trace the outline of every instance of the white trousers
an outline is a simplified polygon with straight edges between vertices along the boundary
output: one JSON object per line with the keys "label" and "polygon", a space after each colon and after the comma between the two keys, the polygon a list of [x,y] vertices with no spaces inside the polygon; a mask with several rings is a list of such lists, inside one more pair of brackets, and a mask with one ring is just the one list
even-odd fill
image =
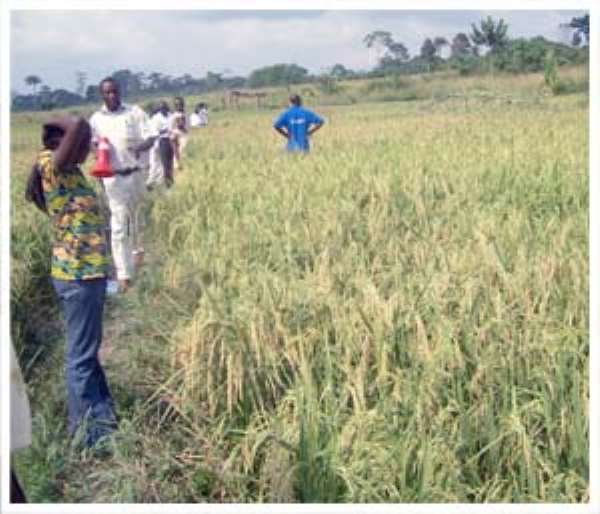
{"label": "white trousers", "polygon": [[143,249],[142,240],[143,223],[141,213],[141,202],[145,188],[145,170],[141,170],[125,176],[117,175],[115,177],[103,179],[105,192],[111,216],[111,245],[113,262],[118,280],[132,279],[134,272],[134,266],[133,257],[134,253]]}
{"label": "white trousers", "polygon": [[164,172],[160,156],[159,147],[159,142],[158,137],[155,142],[151,148],[149,154],[149,169],[148,178],[146,184],[150,186],[156,185],[160,185],[164,183]]}

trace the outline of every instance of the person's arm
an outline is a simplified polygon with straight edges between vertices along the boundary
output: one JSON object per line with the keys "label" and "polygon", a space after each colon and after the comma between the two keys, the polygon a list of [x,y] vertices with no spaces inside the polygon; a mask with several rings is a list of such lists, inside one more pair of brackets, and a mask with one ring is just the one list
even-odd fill
{"label": "person's arm", "polygon": [[308,129],[307,135],[310,136],[320,129],[323,125],[324,124],[324,120],[322,118],[315,114],[311,112],[311,117],[309,131]]}
{"label": "person's arm", "polygon": [[275,130],[284,137],[284,138],[289,139],[289,133],[283,128],[275,126]]}
{"label": "person's arm", "polygon": [[287,126],[287,112],[283,112],[279,117],[273,124],[274,129],[282,136],[288,140],[290,136]]}
{"label": "person's arm", "polygon": [[136,107],[137,120],[140,125],[140,130],[142,138],[143,138],[141,142],[131,148],[131,149],[135,154],[138,159],[140,153],[150,150],[158,136],[158,133],[155,126],[148,117],[144,111]]}
{"label": "person's arm", "polygon": [[89,131],[85,129],[87,122],[84,118],[78,117],[60,117],[52,120],[44,125],[46,127],[54,126],[59,128],[65,133],[61,139],[58,147],[53,154],[53,161],[57,172],[71,170],[77,163],[75,162],[84,138],[90,135]]}
{"label": "person's arm", "polygon": [[310,136],[320,129],[323,125],[324,124],[322,120],[321,122],[315,124],[310,127],[307,134]]}

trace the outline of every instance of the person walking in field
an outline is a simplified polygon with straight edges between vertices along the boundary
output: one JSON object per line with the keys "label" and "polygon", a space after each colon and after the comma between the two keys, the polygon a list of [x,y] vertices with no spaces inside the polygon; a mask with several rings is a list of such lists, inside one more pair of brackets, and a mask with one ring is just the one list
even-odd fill
{"label": "person walking in field", "polygon": [[184,101],[183,97],[175,97],[174,102],[174,111],[170,119],[170,135],[173,147],[174,163],[174,169],[181,169],[181,162],[184,149],[187,144],[187,126]]}
{"label": "person walking in field", "polygon": [[193,112],[190,116],[190,127],[194,128],[203,127],[208,125],[208,106],[202,102],[197,104]]}
{"label": "person walking in field", "polygon": [[302,101],[299,95],[294,94],[289,97],[289,108],[280,115],[273,125],[275,130],[288,140],[286,148],[289,152],[309,152],[309,137],[322,127],[324,123],[323,119],[313,112],[302,107]]}
{"label": "person walking in field", "polygon": [[170,127],[171,123],[168,104],[163,100],[159,102],[158,108],[150,120],[151,132],[156,138],[153,146],[150,152],[150,162],[149,175],[146,184],[150,189],[156,184],[165,183],[167,187],[171,187],[173,183],[173,170],[174,158]]}
{"label": "person walking in field", "polygon": [[110,212],[111,242],[113,260],[120,291],[125,292],[130,287],[135,267],[141,265],[144,253],[141,230],[141,203],[144,191],[148,166],[148,151],[152,146],[156,137],[151,131],[149,120],[145,112],[137,106],[122,103],[118,83],[110,77],[102,80],[100,84],[100,92],[105,104],[90,117],[93,144],[97,144],[102,137],[106,137],[110,145],[110,160],[115,176],[101,179]]}
{"label": "person walking in field", "polygon": [[102,339],[102,321],[109,261],[104,230],[105,223],[95,190],[82,173],[80,166],[87,158],[91,144],[91,127],[84,118],[61,117],[54,119],[43,126],[44,149],[40,152],[28,182],[26,197],[49,216],[53,234],[51,268],[52,283],[59,300],[66,328],[65,375],[67,393],[68,433],[74,437],[81,429],[83,443],[90,448],[117,428],[114,404],[98,355]]}

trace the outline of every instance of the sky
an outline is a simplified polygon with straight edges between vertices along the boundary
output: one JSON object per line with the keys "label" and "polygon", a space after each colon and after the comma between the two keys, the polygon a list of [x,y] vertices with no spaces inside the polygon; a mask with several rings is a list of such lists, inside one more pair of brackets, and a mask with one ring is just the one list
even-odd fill
{"label": "sky", "polygon": [[375,30],[390,31],[394,39],[405,44],[413,56],[417,54],[425,37],[444,36],[450,41],[457,32],[470,33],[471,25],[489,15],[496,19],[503,18],[509,25],[508,34],[510,38],[542,36],[555,41],[568,42],[570,33],[559,26],[584,13],[580,10],[498,11],[362,11],[342,10],[316,11],[283,10],[279,11],[218,11],[214,10],[174,11],[123,11],[13,10],[10,21],[10,90],[26,94],[31,90],[24,82],[25,77],[32,74],[39,76],[48,87],[76,90],[76,71],[86,72],[88,84],[94,84],[113,71],[126,68],[134,72],[158,72],[174,76],[189,74],[196,78],[204,77],[208,71],[233,75],[247,76],[254,69],[277,63],[294,63],[304,67],[312,73],[320,73],[338,62],[354,70],[369,70],[376,64],[377,54],[362,43],[365,35]]}

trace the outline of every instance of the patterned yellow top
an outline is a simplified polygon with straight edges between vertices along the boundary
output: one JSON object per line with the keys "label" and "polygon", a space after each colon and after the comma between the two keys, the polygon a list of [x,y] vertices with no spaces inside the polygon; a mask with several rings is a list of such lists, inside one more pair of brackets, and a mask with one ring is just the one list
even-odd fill
{"label": "patterned yellow top", "polygon": [[83,280],[106,277],[109,262],[106,253],[106,242],[104,234],[104,218],[100,210],[95,191],[79,169],[66,173],[61,173],[55,168],[51,150],[42,150],[38,157],[38,164],[41,172],[43,189],[49,216],[51,217],[54,238],[52,253],[51,276],[56,279],[67,280]]}

